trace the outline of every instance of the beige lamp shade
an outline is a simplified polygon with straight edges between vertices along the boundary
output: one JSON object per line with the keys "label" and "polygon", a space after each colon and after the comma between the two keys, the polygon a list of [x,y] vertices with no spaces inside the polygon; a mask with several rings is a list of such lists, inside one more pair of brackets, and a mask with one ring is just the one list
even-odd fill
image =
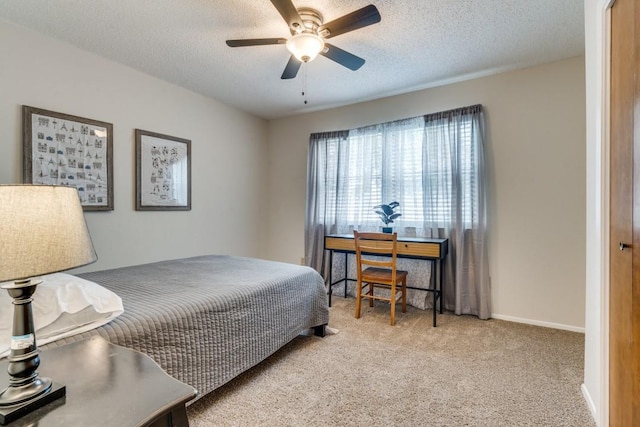
{"label": "beige lamp shade", "polygon": [[90,238],[77,190],[71,187],[34,185],[0,185],[0,282],[22,279],[58,272],[85,265],[96,261],[97,257]]}

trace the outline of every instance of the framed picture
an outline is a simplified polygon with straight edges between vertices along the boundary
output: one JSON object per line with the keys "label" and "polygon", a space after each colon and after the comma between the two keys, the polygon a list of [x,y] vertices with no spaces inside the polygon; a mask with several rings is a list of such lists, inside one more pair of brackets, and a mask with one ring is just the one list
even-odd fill
{"label": "framed picture", "polygon": [[105,211],[114,209],[113,187],[113,124],[27,106],[23,106],[23,179],[26,184],[62,185],[75,187],[78,191],[84,211]]}
{"label": "framed picture", "polygon": [[191,140],[135,129],[136,151],[136,210],[191,210]]}

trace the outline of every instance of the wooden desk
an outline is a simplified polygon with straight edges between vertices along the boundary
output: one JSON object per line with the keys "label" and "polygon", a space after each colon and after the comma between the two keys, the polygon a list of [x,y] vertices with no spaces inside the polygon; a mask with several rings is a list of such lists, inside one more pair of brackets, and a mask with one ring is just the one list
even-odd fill
{"label": "wooden desk", "polygon": [[[85,340],[41,351],[41,362],[38,373],[66,386],[66,396],[56,400],[8,424],[7,427],[60,427],[64,426],[121,427],[137,426],[154,427],[188,427],[185,404],[196,396],[196,389],[169,376],[148,356],[130,349],[111,344],[98,336]],[[0,363],[0,389],[8,385],[7,363],[6,359]]]}
{"label": "wooden desk", "polygon": [[[419,238],[398,236],[397,257],[404,258],[420,259],[432,261],[435,267],[435,272],[434,289],[429,289],[410,287],[406,288],[433,292],[434,297],[433,302],[433,326],[436,327],[436,303],[439,299],[439,312],[443,313],[443,307],[444,289],[442,285],[442,266],[448,251],[448,239]],[[329,251],[329,306],[331,306],[332,289],[333,285],[344,282],[344,293],[346,299],[347,287],[347,281],[357,281],[347,277],[347,258],[348,254],[355,254],[355,246],[353,234],[337,234],[335,235],[326,235],[324,241],[324,248]],[[332,275],[333,257],[334,253],[343,253],[345,256],[345,277],[333,282]]]}

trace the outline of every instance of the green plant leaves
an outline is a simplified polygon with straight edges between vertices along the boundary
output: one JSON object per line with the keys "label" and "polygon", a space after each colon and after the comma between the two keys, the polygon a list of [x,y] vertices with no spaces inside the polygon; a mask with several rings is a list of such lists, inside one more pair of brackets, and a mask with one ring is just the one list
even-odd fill
{"label": "green plant leaves", "polygon": [[383,204],[375,206],[374,205],[375,213],[378,214],[384,224],[387,225],[392,222],[402,214],[398,213],[394,213],[394,209],[400,205],[396,200],[387,205]]}

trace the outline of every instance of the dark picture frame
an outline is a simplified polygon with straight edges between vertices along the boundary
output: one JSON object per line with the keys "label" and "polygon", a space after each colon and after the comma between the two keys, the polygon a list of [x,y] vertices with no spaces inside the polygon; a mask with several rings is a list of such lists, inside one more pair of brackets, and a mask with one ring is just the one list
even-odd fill
{"label": "dark picture frame", "polygon": [[191,210],[191,140],[139,129],[135,129],[136,171],[136,210],[169,211],[182,211]]}
{"label": "dark picture frame", "polygon": [[113,158],[113,124],[101,121],[23,105],[23,182],[28,184],[61,185],[77,188],[84,211],[108,211],[114,209]]}

